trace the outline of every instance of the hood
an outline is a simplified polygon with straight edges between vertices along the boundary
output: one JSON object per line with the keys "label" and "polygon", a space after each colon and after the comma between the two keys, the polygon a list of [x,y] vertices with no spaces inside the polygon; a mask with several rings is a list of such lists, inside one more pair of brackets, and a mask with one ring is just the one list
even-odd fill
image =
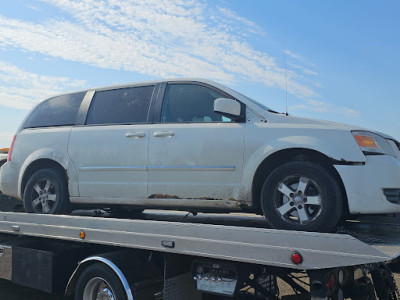
{"label": "hood", "polygon": [[[341,129],[346,130],[366,130],[368,129],[361,128],[356,126],[340,123],[322,120],[299,117],[289,115],[270,113],[270,112],[265,116],[269,123],[289,124],[308,125],[313,128]],[[370,131],[372,130],[367,130]]]}
{"label": "hood", "polygon": [[296,124],[302,126],[310,128],[321,129],[331,129],[351,131],[358,130],[371,132],[379,135],[387,139],[397,141],[394,137],[381,132],[365,128],[347,124],[329,121],[323,120],[306,118],[282,114],[278,114],[269,112],[263,116],[267,119],[269,123],[276,124],[285,124],[292,125]]}

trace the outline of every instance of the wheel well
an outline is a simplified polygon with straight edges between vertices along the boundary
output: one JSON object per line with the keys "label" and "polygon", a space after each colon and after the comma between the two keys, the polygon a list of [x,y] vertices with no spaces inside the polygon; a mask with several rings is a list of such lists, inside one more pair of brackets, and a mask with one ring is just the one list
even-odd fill
{"label": "wheel well", "polygon": [[65,290],[65,296],[70,297],[74,296],[77,283],[80,276],[85,269],[90,266],[96,263],[100,262],[96,260],[90,260],[83,259],[86,261],[82,262],[79,262],[78,265],[72,275],[71,275]]}
{"label": "wheel well", "polygon": [[343,197],[345,214],[348,214],[348,205],[347,196],[342,179],[335,168],[333,166],[333,159],[332,159],[317,151],[308,149],[297,148],[293,149],[281,150],[269,156],[261,163],[257,169],[253,179],[252,190],[252,203],[255,213],[262,214],[261,203],[261,190],[264,182],[269,173],[270,173],[277,167],[282,164],[292,161],[307,161],[315,163],[325,168],[335,179],[339,185]]}
{"label": "wheel well", "polygon": [[[77,286],[80,275],[89,267],[96,264],[101,264],[109,268],[118,278],[123,286],[126,293],[127,299],[133,299],[131,290],[129,288],[129,283],[125,275],[117,265],[112,261],[113,254],[108,258],[100,256],[93,256],[86,258],[80,262],[74,272],[71,276],[68,283],[64,294],[68,297],[74,296],[76,287]],[[117,252],[113,253],[118,255]]]}
{"label": "wheel well", "polygon": [[0,167],[7,162],[7,159],[2,159],[4,160],[0,160]]}
{"label": "wheel well", "polygon": [[31,163],[25,171],[25,172],[22,179],[21,186],[21,195],[23,198],[23,194],[27,183],[29,179],[36,171],[47,168],[59,170],[67,179],[67,175],[65,169],[58,163],[52,160],[48,159],[40,159]]}

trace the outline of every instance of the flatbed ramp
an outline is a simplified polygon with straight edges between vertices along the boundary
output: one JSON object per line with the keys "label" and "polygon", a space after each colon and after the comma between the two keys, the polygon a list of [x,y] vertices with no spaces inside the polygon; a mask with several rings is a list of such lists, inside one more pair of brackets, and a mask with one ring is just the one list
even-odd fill
{"label": "flatbed ramp", "polygon": [[[242,226],[248,224],[262,224],[262,220],[240,215],[205,215],[187,218],[181,213],[144,213],[140,219],[123,219],[75,215],[69,216],[0,212],[0,232],[17,235],[65,240],[78,242],[118,246],[205,257],[295,269],[307,270],[340,267],[388,261],[397,258],[400,252],[400,239],[393,236],[393,228],[400,230],[398,225],[373,224],[350,222],[340,234],[299,232]],[[295,264],[291,261],[292,253],[299,252],[303,258],[302,264]],[[225,225],[217,225],[208,223],[221,223],[221,219]],[[368,237],[364,241],[361,237]]]}
{"label": "flatbed ramp", "polygon": [[376,221],[375,220],[362,219],[358,221],[347,221],[344,227],[341,228],[341,232],[351,235],[390,257],[392,261],[400,257],[400,223],[394,222],[392,223],[387,220]]}

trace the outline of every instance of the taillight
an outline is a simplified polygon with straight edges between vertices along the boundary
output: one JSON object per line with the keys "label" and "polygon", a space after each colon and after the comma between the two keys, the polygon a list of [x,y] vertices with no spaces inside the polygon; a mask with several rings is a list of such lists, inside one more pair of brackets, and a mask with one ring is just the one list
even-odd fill
{"label": "taillight", "polygon": [[12,140],[10,148],[9,148],[7,161],[11,161],[13,148],[17,135],[14,135],[13,139]]}

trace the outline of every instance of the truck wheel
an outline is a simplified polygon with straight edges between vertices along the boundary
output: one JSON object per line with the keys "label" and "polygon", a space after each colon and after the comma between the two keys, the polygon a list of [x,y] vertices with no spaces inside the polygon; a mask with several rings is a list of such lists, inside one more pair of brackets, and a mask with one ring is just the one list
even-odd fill
{"label": "truck wheel", "polygon": [[263,185],[261,195],[261,204],[264,215],[270,226],[277,229],[309,231],[329,232],[334,229],[342,217],[343,211],[343,202],[338,184],[334,178],[330,175],[326,169],[314,163],[303,161],[294,161],[282,165],[278,167],[270,173]]}
{"label": "truck wheel", "polygon": [[126,300],[127,298],[126,293],[117,275],[107,266],[102,263],[95,263],[84,270],[80,276],[77,283],[75,294],[75,300],[109,299],[118,300]]}
{"label": "truck wheel", "polygon": [[68,191],[65,177],[60,171],[53,169],[43,169],[34,173],[30,178],[25,188],[23,199],[25,210],[30,213],[53,214],[59,214],[68,213],[70,210],[70,205],[68,197]]}

